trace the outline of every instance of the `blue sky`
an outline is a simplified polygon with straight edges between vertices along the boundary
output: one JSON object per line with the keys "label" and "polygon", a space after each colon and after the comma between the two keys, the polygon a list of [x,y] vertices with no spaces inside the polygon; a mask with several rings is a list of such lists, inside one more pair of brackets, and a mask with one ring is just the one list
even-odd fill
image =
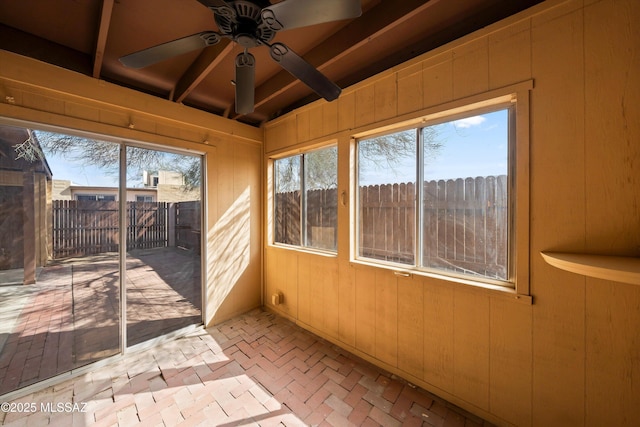
{"label": "blue sky", "polygon": [[52,171],[54,180],[68,180],[77,185],[87,186],[118,187],[118,176],[112,172],[97,167],[89,164],[84,164],[74,160],[70,160],[65,156],[52,154],[45,151],[47,161]]}
{"label": "blue sky", "polygon": [[[500,111],[474,116],[437,125],[437,141],[442,143],[442,147],[435,156],[427,157],[424,173],[425,180],[451,179],[506,174],[508,165],[508,113],[506,109]],[[370,185],[387,183],[414,182],[416,175],[415,158],[401,160],[394,168],[371,168],[360,172],[360,185]]]}
{"label": "blue sky", "polygon": [[[495,112],[466,118],[437,125],[437,139],[443,145],[435,157],[428,157],[425,169],[425,180],[461,178],[505,174],[507,173],[507,133],[508,115],[506,109]],[[116,187],[119,179],[114,172],[74,160],[72,155],[56,155],[45,151],[47,160],[56,179],[69,180],[78,185]],[[403,182],[411,182],[415,180],[415,159],[403,159],[392,169],[387,168],[364,171],[360,172],[360,185]]]}
{"label": "blue sky", "polygon": [[460,178],[506,174],[508,159],[508,117],[507,110],[500,111],[450,122],[438,126],[439,135],[444,143],[444,147],[435,160],[425,167],[425,179],[443,179]]}

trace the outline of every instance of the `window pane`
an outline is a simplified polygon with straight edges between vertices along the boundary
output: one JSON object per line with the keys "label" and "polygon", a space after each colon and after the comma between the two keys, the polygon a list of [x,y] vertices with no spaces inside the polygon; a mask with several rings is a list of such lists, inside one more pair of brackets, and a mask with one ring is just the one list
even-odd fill
{"label": "window pane", "polygon": [[504,280],[508,280],[507,263],[507,229],[508,117],[508,109],[465,118],[422,129],[422,138],[424,145],[424,182],[422,266],[460,273]]}
{"label": "window pane", "polygon": [[416,131],[411,130],[360,141],[358,145],[359,220],[358,239],[358,256],[413,265],[415,261],[415,206],[416,154],[417,150]]}
{"label": "window pane", "polygon": [[114,143],[25,128],[0,125],[0,168],[0,310],[0,395],[10,392],[116,354],[120,352],[120,324],[119,229],[120,225],[118,203],[114,201],[118,192],[119,146]]}
{"label": "window pane", "polygon": [[305,211],[306,246],[322,249],[335,250],[337,245],[337,147],[331,147],[326,149],[310,152],[304,155]]}
{"label": "window pane", "polygon": [[201,238],[201,157],[178,154],[138,147],[127,147],[127,235],[126,286],[127,336],[126,345],[130,347],[188,326],[202,323]]}
{"label": "window pane", "polygon": [[301,245],[301,232],[300,199],[301,193],[300,170],[300,156],[293,156],[277,160],[274,163],[275,195],[274,208],[274,234],[275,242],[294,245]]}

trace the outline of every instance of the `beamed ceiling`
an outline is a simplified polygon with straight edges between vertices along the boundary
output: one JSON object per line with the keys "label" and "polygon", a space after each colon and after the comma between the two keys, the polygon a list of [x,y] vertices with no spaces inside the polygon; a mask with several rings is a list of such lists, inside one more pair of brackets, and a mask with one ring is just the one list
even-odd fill
{"label": "beamed ceiling", "polygon": [[[245,49],[225,38],[216,45],[200,48],[140,69],[127,68],[119,61],[120,57],[156,45],[205,31],[218,31],[213,12],[205,6],[211,0],[0,0],[0,48],[43,61],[90,76],[255,126],[319,98],[315,93],[272,60],[267,46],[259,46],[249,50],[255,57],[255,111],[242,115],[235,113],[235,57]],[[279,31],[272,42],[284,43],[329,78],[343,88],[541,2],[541,0],[361,0],[362,14],[356,18]]]}

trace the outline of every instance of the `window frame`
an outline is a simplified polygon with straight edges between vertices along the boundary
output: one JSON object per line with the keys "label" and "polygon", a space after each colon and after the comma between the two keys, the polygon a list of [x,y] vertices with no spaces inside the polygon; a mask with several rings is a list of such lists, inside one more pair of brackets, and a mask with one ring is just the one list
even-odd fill
{"label": "window frame", "polygon": [[117,201],[117,196],[112,194],[94,193],[88,193],[84,194],[75,194],[75,201],[106,201],[108,202],[113,201]]}
{"label": "window frame", "polygon": [[[420,116],[394,124],[385,122],[385,126],[351,135],[352,162],[355,166],[351,183],[351,189],[353,193],[351,214],[352,219],[350,262],[393,270],[396,275],[403,276],[417,275],[515,294],[515,298],[531,303],[529,280],[529,102],[533,81],[529,80],[518,84],[451,102],[422,111]],[[422,243],[421,230],[417,222],[421,219],[421,209],[422,191],[418,185],[416,191],[415,262],[411,265],[392,262],[359,256],[360,208],[359,204],[358,159],[358,145],[359,141],[381,135],[385,135],[409,129],[415,129],[418,135],[421,128],[466,117],[500,110],[510,107],[508,133],[508,166],[507,269],[507,280],[500,280],[478,277],[419,266],[422,262],[418,257],[423,253],[419,250]],[[422,178],[421,166],[417,164],[416,179]],[[416,155],[416,164],[420,160]]]}
{"label": "window frame", "polygon": [[[269,240],[269,245],[276,247],[316,253],[332,256],[337,256],[338,250],[338,216],[337,212],[338,202],[338,187],[337,182],[335,187],[336,193],[336,220],[335,225],[336,233],[335,249],[330,249],[308,245],[307,226],[307,200],[305,188],[305,156],[312,153],[332,148],[336,149],[336,179],[338,176],[338,146],[337,142],[333,142],[300,150],[293,152],[288,152],[269,158],[269,196],[271,200],[270,204],[269,213],[271,221],[268,228]],[[276,242],[275,223],[274,218],[276,218],[276,201],[277,179],[275,172],[276,166],[276,162],[291,157],[300,157],[299,179],[300,185],[300,244],[295,244]]]}

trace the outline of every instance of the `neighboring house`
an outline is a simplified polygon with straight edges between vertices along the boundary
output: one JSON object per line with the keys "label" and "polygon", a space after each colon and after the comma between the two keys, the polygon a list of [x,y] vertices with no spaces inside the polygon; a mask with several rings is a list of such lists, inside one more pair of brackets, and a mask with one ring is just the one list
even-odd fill
{"label": "neighboring house", "polygon": [[[143,188],[127,188],[127,201],[134,202],[174,202],[200,200],[200,188],[189,189],[185,188],[182,174],[170,171],[160,171],[153,173],[143,171]],[[104,201],[115,201],[119,200],[117,187],[106,187],[77,185],[68,180],[53,180],[53,200],[81,200]]]}
{"label": "neighboring house", "polygon": [[42,154],[36,136],[27,129],[9,126],[0,126],[0,270],[25,268],[25,283],[33,283],[35,279],[35,268],[46,264],[48,257],[52,250],[50,238],[51,220],[51,204],[52,174],[46,159],[41,155],[32,161],[20,155],[19,148],[30,147]]}
{"label": "neighboring house", "polygon": [[[89,186],[77,185],[68,180],[53,180],[53,200],[77,200],[82,201],[86,200],[97,201],[118,201],[118,187],[111,187]],[[129,188],[127,191],[127,201],[136,202],[154,202],[158,201],[157,190],[148,188]]]}
{"label": "neighboring house", "polygon": [[156,187],[159,185],[174,185],[181,186],[185,184],[184,176],[180,172],[161,170],[155,172],[143,171],[143,183],[145,187]]}

